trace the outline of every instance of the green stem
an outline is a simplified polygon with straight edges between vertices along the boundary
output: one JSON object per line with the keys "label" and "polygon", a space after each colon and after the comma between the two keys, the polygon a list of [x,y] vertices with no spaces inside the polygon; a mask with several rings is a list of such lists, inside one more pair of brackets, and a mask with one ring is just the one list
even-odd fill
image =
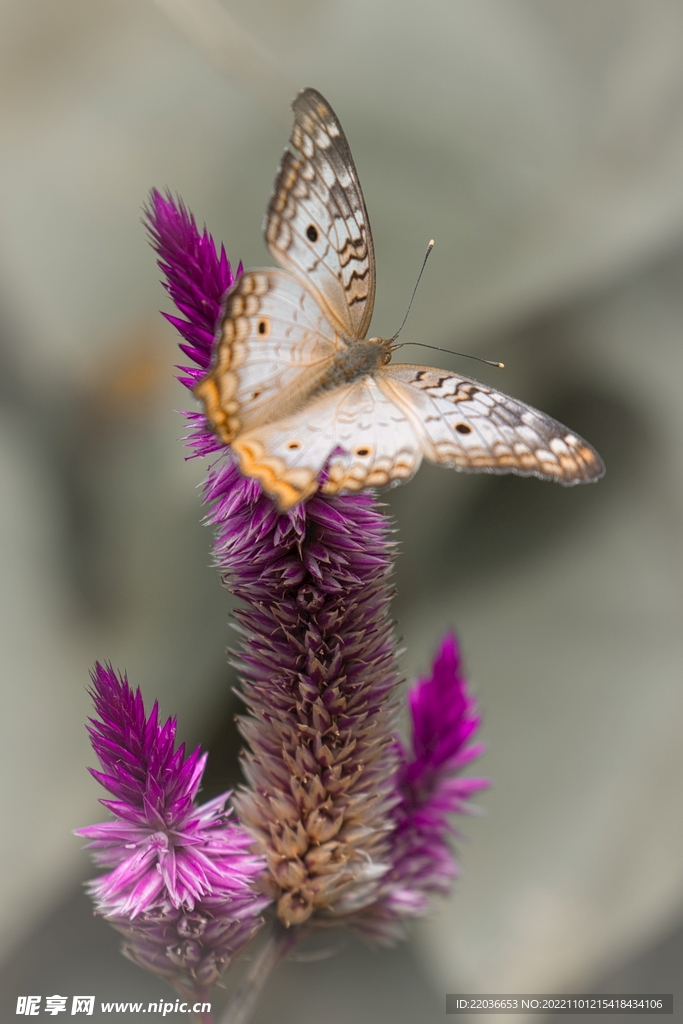
{"label": "green stem", "polygon": [[301,937],[300,929],[296,928],[287,929],[277,919],[273,923],[270,936],[250,967],[242,983],[233,996],[219,1024],[248,1024],[263,989],[271,973],[293,949]]}

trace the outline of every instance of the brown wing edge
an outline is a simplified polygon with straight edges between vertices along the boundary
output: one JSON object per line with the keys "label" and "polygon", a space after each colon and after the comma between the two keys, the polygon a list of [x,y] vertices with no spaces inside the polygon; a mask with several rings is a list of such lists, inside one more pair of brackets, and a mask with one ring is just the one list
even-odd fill
{"label": "brown wing edge", "polygon": [[[205,414],[211,428],[223,444],[229,445],[239,432],[240,424],[237,414],[239,405],[231,399],[237,387],[236,376],[231,368],[232,358],[232,348],[235,338],[234,325],[230,324],[229,311],[231,300],[239,291],[244,275],[239,275],[222,298],[222,312],[212,345],[211,362],[205,376],[193,387],[193,394],[203,403]],[[223,387],[219,389],[218,380],[224,379]],[[228,337],[226,337],[226,323],[232,327],[227,331]]]}

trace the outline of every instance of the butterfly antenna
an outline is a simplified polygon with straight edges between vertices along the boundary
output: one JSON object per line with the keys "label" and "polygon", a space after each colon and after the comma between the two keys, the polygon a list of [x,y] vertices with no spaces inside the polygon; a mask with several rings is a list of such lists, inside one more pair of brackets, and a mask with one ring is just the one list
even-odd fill
{"label": "butterfly antenna", "polygon": [[475,360],[500,369],[504,368],[504,362],[490,360],[471,354],[458,352],[429,344],[416,342],[405,342],[395,348],[413,345],[423,347],[461,357]]}
{"label": "butterfly antenna", "polygon": [[[470,354],[462,353],[423,343],[415,342],[406,342],[393,347],[396,348],[404,347],[406,345],[415,345],[478,361],[497,368],[503,369],[505,364],[499,361],[494,361]],[[396,341],[407,320],[422,276],[427,262],[435,243],[434,238],[429,243],[423,261],[406,313],[399,328],[389,341],[392,343]]]}
{"label": "butterfly antenna", "polygon": [[435,243],[433,239],[430,241],[425,254],[422,266],[420,271],[410,300],[406,313],[400,326],[396,333],[389,339],[392,343],[397,339],[406,322],[412,306],[414,298],[427,262]]}

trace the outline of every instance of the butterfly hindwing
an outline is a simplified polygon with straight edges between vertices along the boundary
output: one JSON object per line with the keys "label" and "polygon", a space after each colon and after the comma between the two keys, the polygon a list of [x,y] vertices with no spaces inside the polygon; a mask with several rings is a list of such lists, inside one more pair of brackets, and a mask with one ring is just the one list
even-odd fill
{"label": "butterfly hindwing", "polygon": [[375,263],[372,236],[361,188],[348,144],[338,119],[325,99],[314,89],[305,89],[293,102],[295,121],[290,142],[292,149],[284,152],[266,218],[266,242],[273,257],[317,294],[324,309],[348,339],[364,339],[373,313],[375,289]]}
{"label": "butterfly hindwing", "polygon": [[256,477],[284,510],[317,491],[320,473],[326,468],[326,478],[322,485],[323,492],[356,491],[369,486],[384,486],[410,479],[422,461],[422,451],[411,421],[393,401],[370,379],[339,387],[321,395],[300,412],[276,423],[258,427],[238,437],[232,445],[245,475]]}
{"label": "butterfly hindwing", "polygon": [[604,466],[598,454],[587,442],[554,419],[478,381],[435,368],[404,364],[394,364],[380,370],[378,381],[385,391],[413,420],[425,454],[430,460],[462,470],[535,476],[569,486],[597,479],[604,474]]}

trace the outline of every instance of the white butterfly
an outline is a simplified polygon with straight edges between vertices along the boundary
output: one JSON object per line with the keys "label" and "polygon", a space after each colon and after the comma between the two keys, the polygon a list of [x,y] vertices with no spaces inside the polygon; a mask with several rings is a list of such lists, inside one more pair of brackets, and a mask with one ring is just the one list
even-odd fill
{"label": "white butterfly", "polygon": [[203,400],[208,420],[221,441],[232,446],[244,474],[257,479],[285,510],[320,489],[328,494],[399,483],[413,477],[423,458],[460,470],[531,475],[569,485],[596,480],[605,473],[601,458],[590,445],[548,416],[477,381],[450,372],[422,366],[391,363],[392,341],[365,337],[373,314],[376,271],[371,231],[353,159],[339,121],[326,100],[314,89],[306,89],[295,98],[291,149],[285,150],[266,217],[265,237],[270,253],[283,268],[245,271],[228,293],[211,369],[194,391]]}

